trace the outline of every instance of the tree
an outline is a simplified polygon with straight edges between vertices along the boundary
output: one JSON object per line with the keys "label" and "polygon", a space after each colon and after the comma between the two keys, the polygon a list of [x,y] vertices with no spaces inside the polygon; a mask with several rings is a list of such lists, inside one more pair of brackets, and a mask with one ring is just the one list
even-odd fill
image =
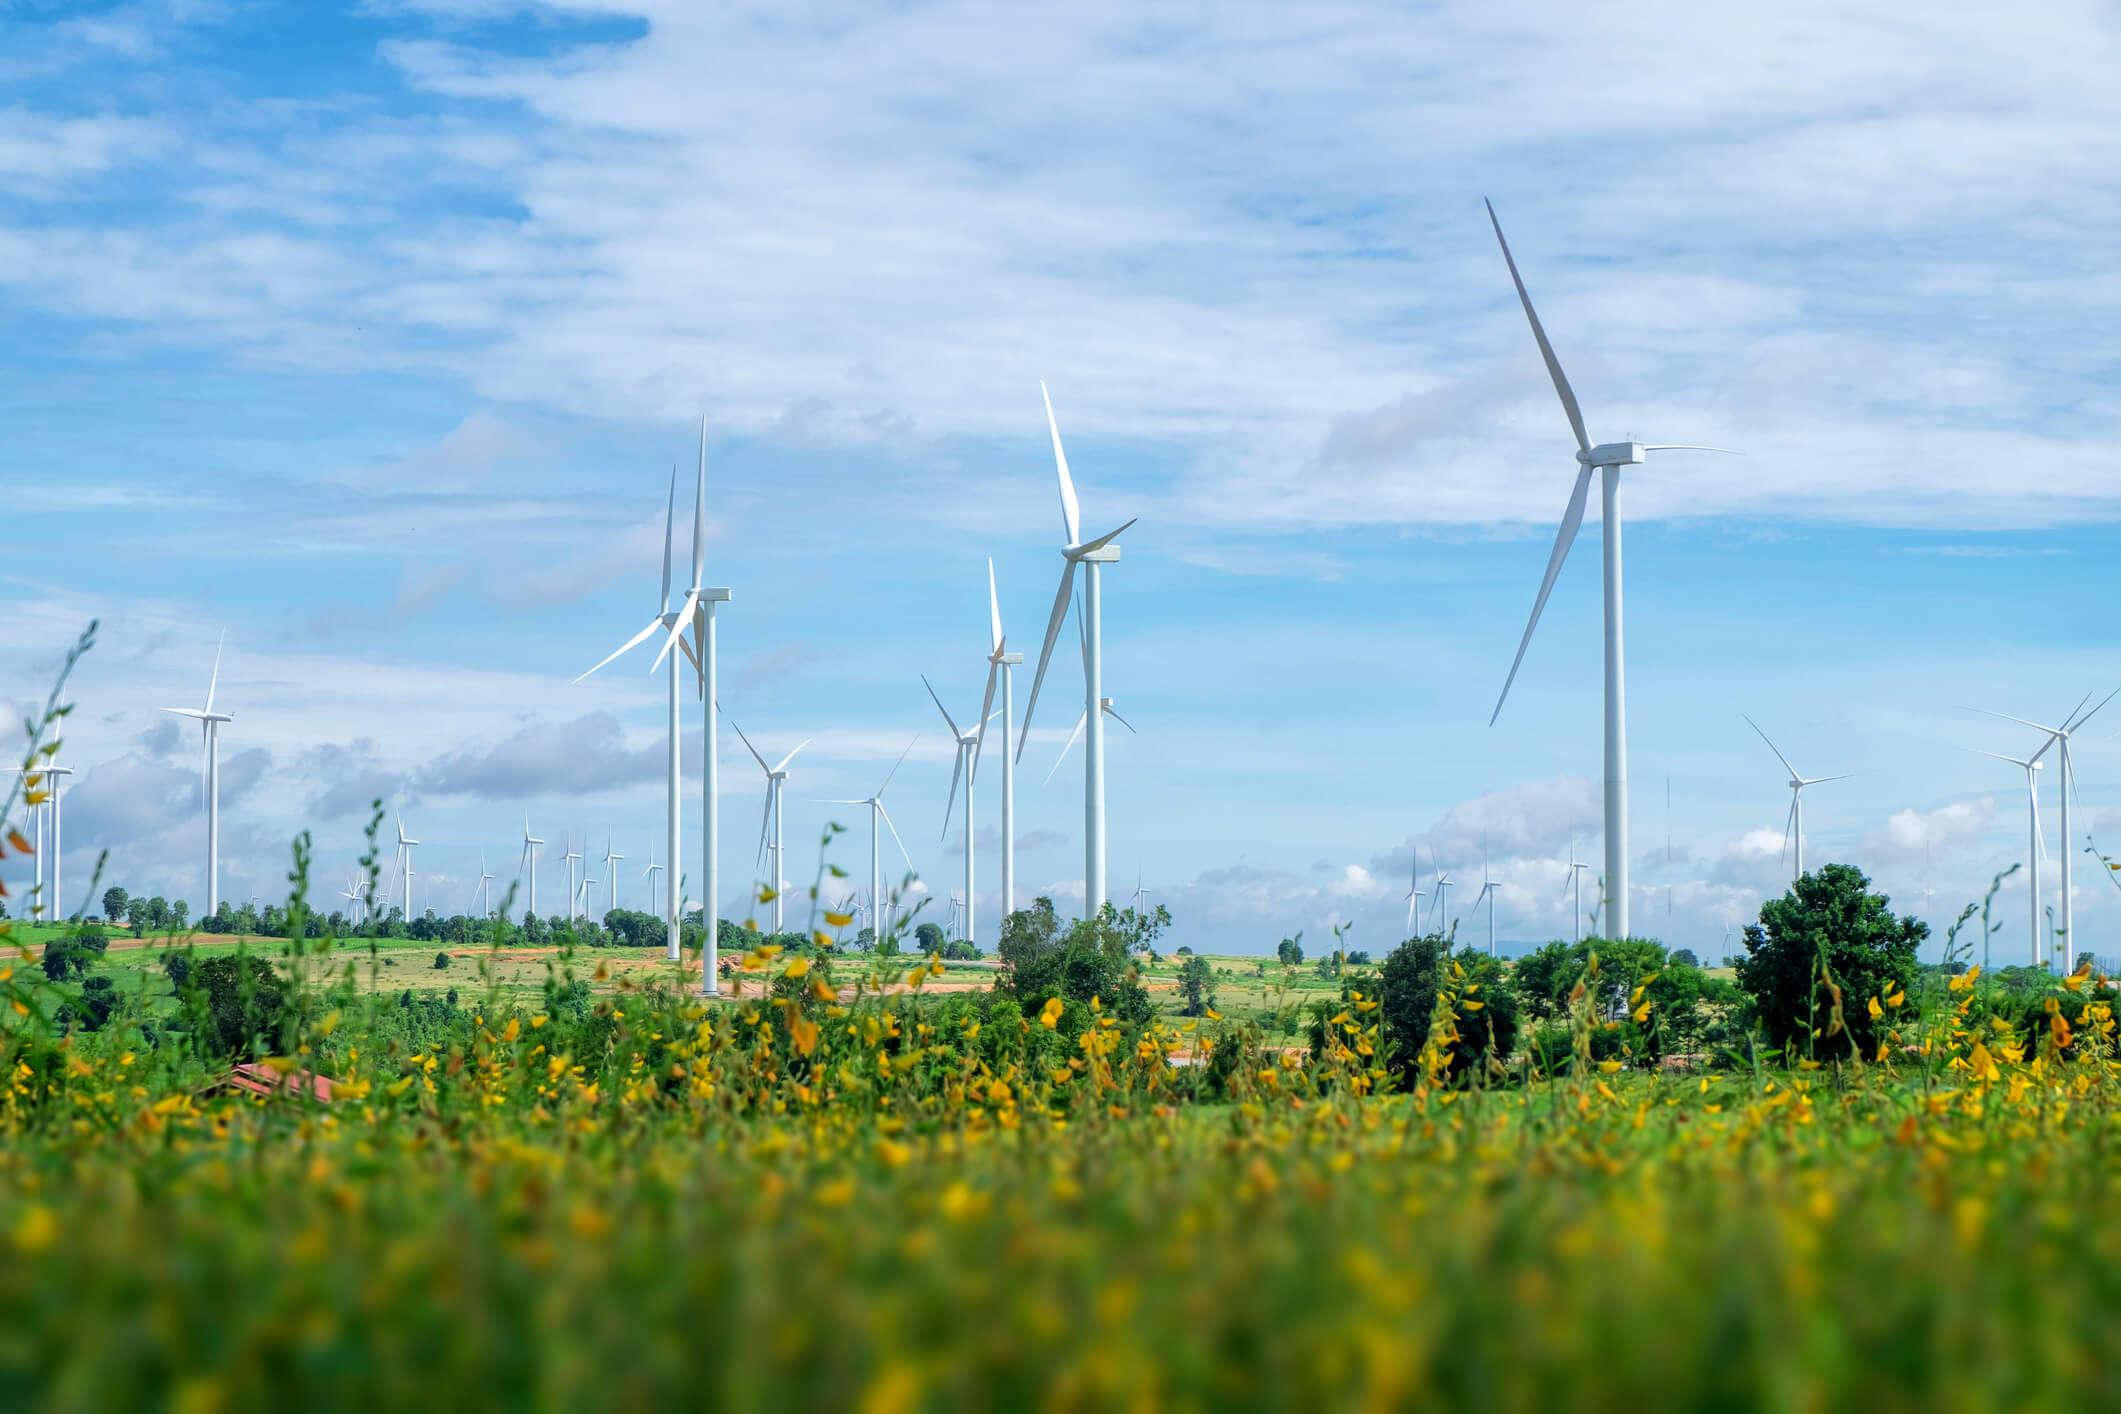
{"label": "tree", "polygon": [[72,937],[62,936],[51,940],[46,945],[40,962],[48,980],[61,981],[84,974],[92,962],[92,954],[80,946]]}
{"label": "tree", "polygon": [[1151,1011],[1148,995],[1128,961],[1129,935],[1108,903],[1095,918],[1076,921],[1064,930],[1050,898],[1039,897],[1030,908],[1019,910],[1005,918],[995,954],[1002,965],[995,990],[1016,1000],[1028,1013],[1055,995],[1080,1003],[1098,997],[1121,1020],[1145,1020]]}
{"label": "tree", "polygon": [[180,932],[186,929],[189,912],[189,902],[180,898],[170,905],[169,913],[172,929]]}
{"label": "tree", "polygon": [[107,922],[115,924],[125,921],[129,896],[124,888],[114,885],[105,890],[102,899],[102,915]]}
{"label": "tree", "polygon": [[192,970],[191,954],[188,949],[184,951],[168,951],[162,957],[163,967],[172,985],[173,994],[182,995]]}
{"label": "tree", "polygon": [[1283,964],[1289,966],[1300,966],[1303,960],[1303,950],[1301,944],[1301,931],[1293,937],[1282,940],[1277,947],[1277,955]]}
{"label": "tree", "polygon": [[1671,952],[1669,956],[1671,962],[1697,968],[1701,965],[1697,956],[1691,949],[1682,948]]}
{"label": "tree", "polygon": [[451,956],[445,951],[439,951],[434,955],[433,970],[445,970],[451,966]]}
{"label": "tree", "polygon": [[1916,977],[1918,948],[1928,935],[1927,925],[1912,916],[1893,917],[1887,896],[1870,891],[1870,881],[1852,865],[1830,864],[1800,877],[1783,897],[1764,902],[1758,922],[1745,928],[1746,957],[1737,964],[1737,985],[1755,1001],[1761,1023],[1770,1040],[1790,1056],[1843,1057],[1855,1046],[1865,1056],[1874,1054],[1882,1031],[1867,1011],[1869,1000],[1906,992]]}
{"label": "tree", "polygon": [[932,922],[923,922],[914,930],[919,953],[925,955],[941,953],[946,941],[943,928]]}
{"label": "tree", "polygon": [[101,1030],[117,1007],[118,999],[111,979],[105,975],[87,978],[83,985],[83,1002],[82,1019],[83,1029],[89,1031]]}
{"label": "tree", "polygon": [[286,1009],[283,984],[268,960],[248,953],[213,957],[195,965],[187,998],[192,1003],[194,1033],[202,1045],[219,1054],[246,1056],[262,1045],[268,1053],[280,1053],[280,1026]]}
{"label": "tree", "polygon": [[1448,942],[1436,934],[1407,940],[1388,954],[1380,970],[1377,985],[1382,1038],[1389,1043],[1390,1065],[1405,1086],[1412,1083],[1419,1071],[1422,1052],[1428,1041],[1440,986],[1454,962],[1464,975],[1457,980],[1463,1000],[1480,1002],[1478,1009],[1459,1008],[1458,1038],[1451,1047],[1448,1075],[1455,1080],[1483,1061],[1491,1046],[1495,1057],[1506,1058],[1514,1048],[1518,1024],[1517,999],[1499,961],[1468,946],[1454,953]]}
{"label": "tree", "polygon": [[1212,968],[1205,958],[1191,955],[1180,969],[1178,976],[1179,987],[1183,1000],[1182,1014],[1189,1016],[1201,1016],[1215,1005]]}

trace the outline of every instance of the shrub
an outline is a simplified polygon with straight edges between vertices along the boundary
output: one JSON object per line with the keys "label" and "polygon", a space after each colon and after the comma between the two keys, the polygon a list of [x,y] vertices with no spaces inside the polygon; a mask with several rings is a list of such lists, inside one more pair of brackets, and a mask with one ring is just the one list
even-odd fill
{"label": "shrub", "polygon": [[451,964],[450,955],[445,951],[439,951],[435,954],[432,966],[434,970],[447,970]]}
{"label": "shrub", "polygon": [[[1791,1056],[1842,1057],[1855,1047],[1866,1057],[1874,1053],[1880,1033],[1868,1013],[1868,1000],[1906,992],[1917,976],[1917,950],[1928,934],[1927,925],[1912,916],[1894,918],[1885,895],[1870,891],[1870,881],[1852,865],[1830,864],[1800,877],[1783,897],[1763,903],[1759,922],[1745,928],[1747,955],[1738,965],[1738,984],[1753,1000],[1769,1040]],[[1911,1007],[1895,1020],[1907,1020]]]}
{"label": "shrub", "polygon": [[1182,1014],[1197,1018],[1215,1005],[1213,970],[1203,957],[1190,956],[1178,973],[1179,989],[1183,999]]}
{"label": "shrub", "polygon": [[1514,1048],[1518,1026],[1518,1002],[1500,961],[1468,946],[1455,952],[1443,937],[1432,934],[1404,941],[1387,956],[1377,977],[1376,990],[1387,1063],[1404,1085],[1411,1085],[1418,1072],[1421,1054],[1428,1041],[1440,984],[1453,962],[1462,970],[1461,989],[1480,988],[1469,995],[1483,1005],[1459,1016],[1457,1041],[1453,1042],[1448,1073],[1454,1081],[1472,1070],[1489,1052],[1506,1059]]}
{"label": "shrub", "polygon": [[192,1031],[209,1050],[218,1054],[238,1056],[278,1052],[282,1023],[287,1019],[284,985],[269,961],[248,953],[210,958],[194,967],[186,997],[194,1013]]}

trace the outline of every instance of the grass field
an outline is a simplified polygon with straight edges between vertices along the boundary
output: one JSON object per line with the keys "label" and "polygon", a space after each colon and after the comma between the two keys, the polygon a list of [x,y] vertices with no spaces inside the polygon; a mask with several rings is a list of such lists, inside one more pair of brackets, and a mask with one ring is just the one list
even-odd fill
{"label": "grass field", "polygon": [[[290,987],[276,1068],[312,1068],[341,1082],[332,1104],[220,1092],[225,1065],[166,1029],[175,1005],[150,998],[93,1034],[47,1023],[59,994],[26,958],[8,971],[0,1149],[0,1390],[12,1407],[729,1407],[898,1409],[1177,1407],[1775,1408],[2075,1408],[2110,1403],[2109,1352],[2121,1346],[2121,1229],[2101,1218],[2121,1196],[2121,1094],[2108,1004],[2087,994],[2057,1030],[2008,1035],[1944,1006],[1897,1063],[1739,1072],[1641,1072],[1611,1064],[1447,1084],[1439,1052],[1396,1094],[1363,1000],[1350,1001],[1316,1056],[1251,1021],[1340,985],[1228,958],[1221,1020],[1128,1023],[1073,1001],[1022,1013],[986,994],[994,974],[890,960],[752,954],[738,994],[713,1007],[672,986],[668,964],[606,950],[432,968],[433,946],[356,943],[281,959]],[[167,992],[152,949],[109,953],[102,967]],[[402,994],[455,984],[464,1007],[407,1008]],[[1471,1016],[1479,998],[1447,988],[1440,1026]],[[547,977],[589,984],[555,1002]]]}

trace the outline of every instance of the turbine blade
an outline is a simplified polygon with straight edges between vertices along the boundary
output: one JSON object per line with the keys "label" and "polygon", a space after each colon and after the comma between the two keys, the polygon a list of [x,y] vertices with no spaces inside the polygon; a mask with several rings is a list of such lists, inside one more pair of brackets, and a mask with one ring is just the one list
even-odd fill
{"label": "turbine blade", "polygon": [[2084,712],[2073,720],[2066,723],[2066,729],[2074,731],[2080,728],[2117,696],[2121,694],[2121,688],[2117,688],[2089,710]]}
{"label": "turbine blade", "polygon": [[798,753],[810,743],[812,739],[806,738],[786,754],[774,769],[775,773],[785,772],[789,765]]}
{"label": "turbine blade", "polygon": [[175,707],[165,707],[158,709],[163,712],[182,716],[196,720],[204,721],[205,713],[198,709]]}
{"label": "turbine blade", "polygon": [[1049,393],[1045,384],[1041,379],[1041,392],[1045,407],[1056,462],[1067,543],[1073,546],[1079,538],[1080,513],[1076,491],[1071,478]]}
{"label": "turbine blade", "polygon": [[1109,704],[1105,704],[1103,708],[1104,712],[1122,725],[1132,734],[1138,734],[1129,722]]}
{"label": "turbine blade", "polygon": [[957,786],[965,764],[965,749],[960,740],[954,760],[953,773],[946,800],[946,811],[942,825],[941,839],[947,840],[948,826],[957,793]]}
{"label": "turbine blade", "polygon": [[1084,732],[1087,716],[1087,708],[1078,718],[1070,735],[1049,771],[1044,783],[1049,783],[1074,745]]}
{"label": "turbine blade", "polygon": [[1491,201],[1486,203],[1493,227],[1536,341],[1581,450],[1586,452],[1591,445],[1577,400],[1566,378],[1533,306],[1502,232]]}
{"label": "turbine blade", "polygon": [[643,642],[661,627],[661,618],[656,618],[617,649],[575,679],[573,683],[577,684],[584,680]]}
{"label": "turbine blade", "polygon": [[1794,780],[1802,776],[1780,751],[1766,734],[1749,715],[1742,713],[1741,715],[1769,747]]}
{"label": "turbine blade", "polygon": [[1791,806],[1786,818],[1785,832],[1782,850],[1778,857],[1784,860],[1788,859],[1791,841],[1795,825],[1797,808],[1797,792],[1793,789]]}
{"label": "turbine blade", "polygon": [[1002,666],[998,663],[990,662],[989,670],[980,710],[972,766],[975,782],[980,758],[983,749],[985,732],[991,712],[997,680]]}
{"label": "turbine blade", "polygon": [[934,690],[928,679],[922,674],[922,680],[936,706],[943,716],[950,729],[954,742],[961,738],[962,733]]}
{"label": "turbine blade", "polygon": [[703,586],[704,560],[704,501],[707,437],[707,416],[703,413],[701,419],[698,467],[696,490],[692,563],[692,586],[695,590]]}
{"label": "turbine blade", "polygon": [[1108,533],[1082,546],[1079,553],[1086,554],[1102,548],[1111,542],[1138,521],[1139,517],[1134,517]]}
{"label": "turbine blade", "polygon": [[1548,566],[1517,653],[1491,718],[1490,726],[1497,720],[1549,596],[1582,522],[1592,468],[1587,465],[1580,468],[1573,491],[1559,528]]}
{"label": "turbine blade", "polygon": [[909,872],[917,875],[917,869],[913,865],[907,850],[884,806],[879,799],[874,806],[900,850]]}
{"label": "turbine blade", "polygon": [[1072,583],[1077,561],[1066,558],[1063,571],[1024,715],[1017,751],[1019,762],[1028,741],[1031,719],[1057,636],[1065,620],[1072,595]]}
{"label": "turbine blade", "polygon": [[1803,783],[1807,787],[1813,785],[1853,778],[1860,773],[1845,773],[1827,777],[1806,779]]}
{"label": "turbine blade", "polygon": [[226,631],[223,629],[217,648],[204,710],[208,715],[212,712],[214,699],[216,694],[218,678],[218,670],[225,644]]}
{"label": "turbine blade", "polygon": [[[769,837],[774,793],[772,782],[769,778],[762,815],[761,829],[757,854],[755,858],[755,869],[762,864],[766,856]],[[778,892],[778,880],[773,882],[774,889]]]}
{"label": "turbine blade", "polygon": [[689,627],[699,602],[700,590],[696,587],[690,590],[678,617],[672,625],[669,637],[658,653],[650,671],[655,672],[674,648],[678,647],[683,635]]}
{"label": "turbine blade", "polygon": [[665,541],[663,549],[661,586],[661,613],[668,614],[670,607],[673,547],[674,506],[676,468],[673,464],[666,503]]}
{"label": "turbine blade", "polygon": [[730,722],[732,729],[736,731],[744,745],[760,766],[762,770],[770,776],[772,770],[732,718]]}
{"label": "turbine blade", "polygon": [[1693,450],[1738,456],[1746,455],[1736,450],[1699,444],[1643,444],[1643,451]]}
{"label": "turbine blade", "polygon": [[1985,715],[2027,726],[2052,736],[2058,729],[2036,722],[1983,708],[1962,706],[1960,709]]}
{"label": "turbine blade", "polygon": [[998,604],[998,598],[993,560],[990,555],[988,559],[990,598],[991,653],[998,655],[1002,652],[1004,638]]}
{"label": "turbine blade", "polygon": [[913,745],[917,743],[921,736],[917,732],[915,737],[911,739],[893,766],[876,793],[877,798],[881,797],[905,759],[909,755]]}

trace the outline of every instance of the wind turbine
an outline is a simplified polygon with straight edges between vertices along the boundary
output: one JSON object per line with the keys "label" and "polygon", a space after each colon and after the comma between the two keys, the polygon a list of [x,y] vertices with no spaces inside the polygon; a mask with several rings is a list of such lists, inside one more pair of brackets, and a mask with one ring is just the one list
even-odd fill
{"label": "wind turbine", "polygon": [[203,709],[163,707],[160,711],[200,721],[202,728],[202,787],[206,816],[207,838],[207,916],[218,915],[218,737],[220,724],[233,720],[232,715],[213,711],[218,678],[218,668],[225,642],[225,630],[218,645]]}
{"label": "wind turbine", "polygon": [[607,851],[603,858],[607,871],[608,888],[607,911],[616,911],[618,907],[617,895],[618,871],[613,867],[616,862],[622,861],[627,857],[614,852],[611,835],[607,834]]}
{"label": "wind turbine", "polygon": [[1041,385],[1055,457],[1066,540],[1061,549],[1064,565],[1027,706],[1017,757],[1029,739],[1029,725],[1053,648],[1068,611],[1077,565],[1084,565],[1084,603],[1085,716],[1088,726],[1085,769],[1085,914],[1093,917],[1107,900],[1105,861],[1105,815],[1100,566],[1118,561],[1121,550],[1112,542],[1136,521],[1132,518],[1115,529],[1086,543],[1081,537],[1079,507],[1048,391]]}
{"label": "wind turbine", "polygon": [[2059,728],[1980,709],[1969,709],[2032,727],[2047,734],[2047,740],[2031,759],[2038,761],[2050,747],[2059,747],[2061,810],[2061,829],[2066,841],[2060,867],[2061,904],[2065,975],[2076,971],[2076,938],[2073,925],[2072,864],[2070,805],[2078,790],[2069,738],[2121,692],[2119,688],[2088,710],[2084,709],[2091,696],[2088,692]]}
{"label": "wind turbine", "polygon": [[[790,763],[810,740],[806,739],[794,748],[775,766],[769,766],[732,718],[732,726],[766,775],[767,790],[762,822],[759,853],[761,860],[770,854],[772,862],[772,930],[777,934],[784,930],[784,849],[782,827],[782,797]],[[711,911],[714,905],[711,900],[706,906]]]}
{"label": "wind turbine", "polygon": [[1485,900],[1488,906],[1488,952],[1491,957],[1495,954],[1495,901],[1500,881],[1490,875],[1487,848],[1484,840],[1483,851],[1483,881],[1480,893],[1476,896],[1475,909]]}
{"label": "wind turbine", "polygon": [[1419,889],[1419,877],[1418,844],[1412,849],[1412,868],[1409,893],[1404,897],[1408,906],[1406,927],[1411,930],[1417,928],[1421,900],[1427,896],[1427,892]]}
{"label": "wind turbine", "polygon": [[1591,443],[1579,405],[1536,314],[1490,202],[1490,218],[1536,342],[1576,439],[1578,472],[1524,635],[1490,721],[1491,727],[1498,718],[1542,612],[1581,524],[1592,471],[1602,471],[1604,654],[1604,839],[1610,908],[1607,912],[1607,937],[1628,937],[1627,771],[1622,600],[1622,526],[1619,495],[1621,467],[1645,463],[1648,452],[1664,450],[1724,450],[1687,444]]}
{"label": "wind turbine", "polygon": [[414,916],[412,906],[411,890],[414,871],[412,851],[422,841],[406,836],[401,816],[396,819],[397,840],[398,848],[403,867],[404,916],[408,926]]}
{"label": "wind turbine", "polygon": [[[660,608],[656,616],[611,654],[573,681],[580,682],[662,630],[670,636],[652,664],[651,673],[660,668],[673,643],[683,646],[689,658],[693,651],[683,643],[682,633],[694,604],[690,598],[683,613],[671,612],[672,546],[676,471],[673,467],[666,504],[665,544],[663,553]],[[666,825],[670,858],[677,859],[680,845],[680,687],[674,662],[667,683],[667,742]],[[665,916],[667,956],[674,961],[681,955],[679,922],[675,907]],[[574,874],[570,863],[570,922],[574,917],[575,901],[572,895]]]}
{"label": "wind turbine", "polygon": [[1794,859],[1793,886],[1803,875],[1803,836],[1802,791],[1808,786],[1850,778],[1850,773],[1822,778],[1803,778],[1762,729],[1747,714],[1741,714],[1774,754],[1789,773],[1788,785],[1792,793],[1791,807],[1786,821],[1785,848],[1794,845]]}
{"label": "wind turbine", "polygon": [[523,872],[523,866],[527,864],[528,876],[528,890],[527,911],[531,916],[536,916],[536,850],[545,844],[544,840],[531,836],[526,815],[523,838],[523,850],[519,860],[519,874]]}
{"label": "wind turbine", "polygon": [[[961,924],[968,914],[963,896],[953,892],[949,900],[949,911],[947,925],[949,936],[954,937],[964,936]],[[969,942],[970,937],[964,939]]]}
{"label": "wind turbine", "polygon": [[576,863],[584,857],[574,849],[570,831],[563,834],[564,853],[563,858],[568,868],[569,890],[569,904],[568,919],[571,924],[579,914],[580,886],[577,879]]}
{"label": "wind turbine", "polygon": [[351,920],[357,927],[362,920],[360,905],[361,894],[357,878],[349,881],[349,888],[339,893],[340,898],[347,900],[350,906]]}
{"label": "wind turbine", "polygon": [[1001,761],[1002,780],[1001,821],[1001,917],[1006,918],[1014,909],[1014,780],[1015,754],[1012,748],[1013,714],[1013,667],[1024,662],[1023,654],[1007,651],[998,603],[993,561],[989,556],[990,636],[989,668],[978,729],[983,739],[999,676],[1002,701],[1000,715],[1002,723]]}
{"label": "wind turbine", "polygon": [[486,868],[482,849],[480,857],[481,871],[478,884],[479,894],[479,906],[482,916],[490,919],[492,915],[492,905],[490,891],[490,884],[495,878]]}
{"label": "wind turbine", "polygon": [[649,887],[651,898],[651,912],[658,910],[656,901],[658,897],[656,876],[663,870],[663,865],[652,861],[646,866],[643,876]]}
{"label": "wind turbine", "polygon": [[964,780],[964,894],[967,916],[963,937],[968,942],[975,941],[973,925],[970,920],[972,901],[975,897],[974,783],[985,723],[984,716],[974,731],[961,730],[942,704],[931,683],[922,674],[922,681],[946,723],[956,744],[956,754],[942,833],[947,839],[947,828],[960,777]]}
{"label": "wind turbine", "polygon": [[872,829],[870,912],[871,916],[869,926],[875,939],[881,943],[883,930],[876,914],[878,901],[885,897],[882,887],[880,864],[880,839],[883,828],[888,828],[906,863],[909,873],[916,872],[903,843],[883,804],[883,794],[918,738],[918,733],[895,763],[876,792],[871,797],[858,799],[841,798],[824,801],[819,803],[860,804],[870,807]]}
{"label": "wind turbine", "polygon": [[1448,891],[1453,882],[1447,871],[1440,870],[1435,885],[1438,902],[1438,932],[1448,938],[1450,929],[1450,920],[1448,914]]}
{"label": "wind turbine", "polygon": [[1590,865],[1575,858],[1574,839],[1572,834],[1570,847],[1569,878],[1569,889],[1572,895],[1572,910],[1574,925],[1574,941],[1580,943],[1582,939],[1582,914],[1580,894],[1581,875]]}
{"label": "wind turbine", "polygon": [[1983,754],[2020,767],[2025,771],[2030,819],[2029,900],[2029,928],[2031,952],[2030,964],[2036,967],[2043,965],[2044,955],[2041,921],[2040,863],[2045,853],[2037,796],[2037,772],[2045,765],[2036,756],[2023,760],[1984,750]]}
{"label": "wind turbine", "polygon": [[1141,873],[1138,867],[1137,880],[1137,887],[1130,898],[1129,907],[1139,915],[1142,911],[1142,905],[1152,892],[1148,890],[1143,886]]}
{"label": "wind turbine", "polygon": [[[683,615],[695,638],[695,645],[684,645],[697,671],[702,704],[702,771],[703,996],[718,996],[719,854],[718,652],[716,610],[733,598],[730,588],[704,586],[705,521],[704,508],[707,437],[707,418],[701,415],[695,505],[691,582]],[[681,919],[684,911],[677,887],[673,887],[672,917]],[[669,958],[679,958],[676,926],[673,922]],[[674,882],[682,876],[675,869],[678,857],[674,838],[671,859]],[[776,916],[780,910],[776,885]]]}

